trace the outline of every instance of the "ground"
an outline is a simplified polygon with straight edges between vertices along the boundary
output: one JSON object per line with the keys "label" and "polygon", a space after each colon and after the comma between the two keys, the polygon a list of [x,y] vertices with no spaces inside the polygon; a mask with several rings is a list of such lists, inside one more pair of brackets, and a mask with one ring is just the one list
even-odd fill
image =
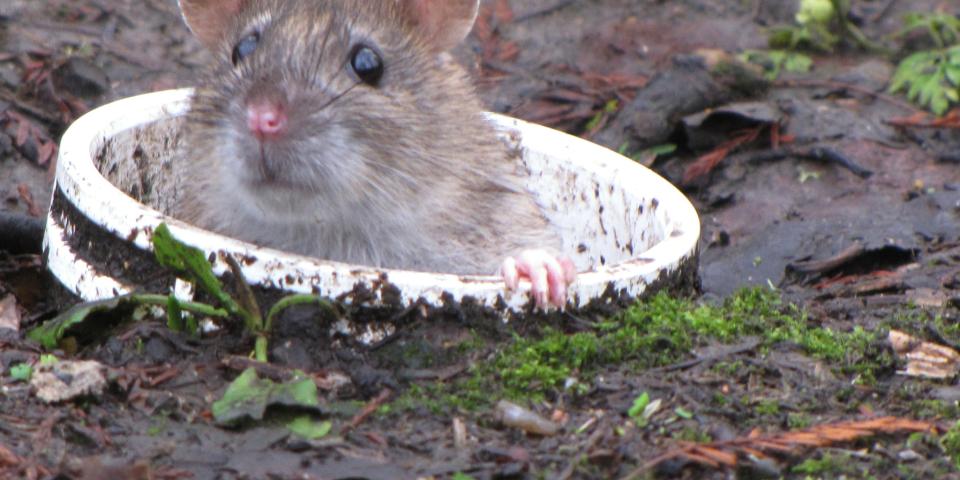
{"label": "ground", "polygon": [[[960,128],[918,126],[917,107],[887,89],[897,63],[911,50],[932,48],[922,34],[896,35],[907,12],[960,13],[951,0],[854,1],[849,19],[889,52],[841,41],[832,52],[803,50],[814,62],[808,72],[784,72],[773,81],[734,55],[766,49],[771,26],[794,25],[798,1],[485,0],[474,33],[455,55],[474,74],[480,93],[491,109],[569,131],[636,158],[684,189],[702,215],[701,294],[689,300],[660,296],[620,312],[507,326],[464,315],[407,322],[391,341],[370,349],[330,339],[317,323],[318,310],[301,307],[287,311],[272,334],[271,366],[258,365],[259,376],[283,383],[295,378],[294,367],[304,368],[321,393],[312,418],[331,421],[332,432],[308,441],[281,423],[289,409],[275,406],[271,420],[216,427],[212,405],[247,365],[252,340],[236,331],[202,340],[170,331],[162,320],[148,318],[60,344],[56,356],[94,359],[109,367],[104,391],[49,404],[11,372],[23,362],[39,367],[41,350],[22,333],[62,311],[56,285],[43,271],[38,242],[16,242],[11,231],[33,239],[38,223],[23,220],[0,235],[0,320],[19,319],[19,332],[0,328],[0,477],[29,478],[725,478],[732,475],[797,478],[960,478],[951,456],[960,450],[955,432],[941,436],[957,419],[960,390],[952,381],[904,376],[887,339],[890,330],[902,330],[947,347],[960,342],[957,320],[960,303]],[[98,105],[138,93],[190,85],[209,59],[181,23],[174,0],[6,0],[0,6],[0,204],[6,218],[42,218],[50,193],[56,141],[73,118]],[[543,436],[528,422],[510,423],[500,400],[509,400],[561,425],[559,432]],[[688,442],[713,442],[693,451]],[[649,153],[667,144],[671,154]],[[696,159],[719,159],[714,167]]]}

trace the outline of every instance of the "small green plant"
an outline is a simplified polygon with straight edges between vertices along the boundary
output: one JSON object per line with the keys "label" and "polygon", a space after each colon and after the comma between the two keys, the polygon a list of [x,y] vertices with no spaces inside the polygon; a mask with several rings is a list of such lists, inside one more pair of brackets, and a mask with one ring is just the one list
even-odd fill
{"label": "small green plant", "polygon": [[957,421],[941,438],[941,444],[945,453],[950,457],[956,467],[960,469],[960,421]]}
{"label": "small green plant", "polygon": [[31,330],[27,336],[50,349],[55,348],[70,328],[89,322],[100,314],[129,310],[133,312],[129,317],[136,319],[144,318],[152,308],[159,307],[166,310],[167,324],[170,329],[197,335],[199,330],[195,315],[217,318],[233,317],[242,319],[248,331],[256,336],[254,354],[258,361],[267,361],[267,335],[275,318],[284,310],[295,305],[316,304],[332,315],[337,317],[337,312],[329,302],[315,295],[292,295],[281,299],[270,308],[267,315],[263,317],[252,292],[244,279],[239,265],[231,257],[226,259],[237,279],[238,299],[227,293],[214,273],[212,266],[201,250],[187,245],[174,238],[166,224],[160,224],[154,231],[152,238],[155,256],[161,265],[174,271],[177,275],[190,281],[221,306],[217,307],[204,303],[183,301],[172,295],[132,294],[104,300],[75,305],[55,318]]}
{"label": "small green plant", "polygon": [[787,416],[787,424],[790,429],[804,429],[809,427],[812,425],[812,421],[810,417],[806,414],[802,413],[789,413]]}
{"label": "small green plant", "polygon": [[710,442],[713,440],[709,433],[700,429],[689,427],[685,427],[672,435],[675,439],[687,442],[706,443]]}
{"label": "small green plant", "polygon": [[804,474],[812,476],[822,476],[830,478],[836,478],[839,474],[848,473],[854,473],[854,469],[850,465],[850,454],[833,455],[829,453],[825,453],[819,458],[814,458],[808,459],[794,466],[791,470],[793,473]]}
{"label": "small green plant", "polygon": [[601,110],[596,113],[587,123],[585,126],[586,131],[591,132],[599,128],[604,118],[612,114],[616,113],[619,108],[619,102],[615,98],[606,102]]}
{"label": "small green plant", "polygon": [[778,414],[780,411],[780,406],[778,401],[770,399],[766,399],[758,402],[755,407],[755,410],[758,415],[766,415],[770,416]]}
{"label": "small green plant", "polygon": [[942,115],[954,104],[960,102],[960,19],[944,13],[910,13],[905,18],[905,25],[900,35],[920,30],[927,32],[936,48],[911,54],[901,61],[891,82],[890,91],[894,93],[904,91],[908,99],[938,115]]}
{"label": "small green plant", "polygon": [[801,47],[830,52],[844,39],[852,40],[859,47],[868,50],[877,51],[882,49],[866,37],[848,18],[851,9],[850,0],[801,0],[800,6],[795,17],[796,25],[780,27],[771,30],[769,41],[771,48],[795,50]]}
{"label": "small green plant", "polygon": [[234,426],[251,421],[261,421],[266,417],[268,410],[275,413],[277,409],[285,409],[295,416],[285,424],[291,432],[309,440],[317,439],[327,435],[332,430],[332,424],[328,421],[315,421],[308,412],[319,413],[320,405],[317,387],[313,380],[302,372],[296,371],[293,378],[283,383],[276,383],[269,379],[262,379],[258,377],[254,368],[246,370],[229,385],[222,398],[214,402],[211,409],[216,422],[223,426]]}
{"label": "small green plant", "polygon": [[804,73],[809,72],[813,65],[813,60],[807,55],[797,52],[780,49],[764,50],[746,50],[739,57],[742,61],[758,65],[764,70],[764,75],[767,80],[772,81],[777,80],[784,71],[794,73]]}
{"label": "small green plant", "polygon": [[637,427],[642,429],[648,425],[650,419],[659,409],[661,402],[660,400],[652,400],[646,391],[636,398],[627,413],[629,418],[633,420]]}
{"label": "small green plant", "polygon": [[12,379],[24,382],[29,382],[32,376],[33,369],[31,365],[26,363],[22,363],[10,367],[10,375]]}

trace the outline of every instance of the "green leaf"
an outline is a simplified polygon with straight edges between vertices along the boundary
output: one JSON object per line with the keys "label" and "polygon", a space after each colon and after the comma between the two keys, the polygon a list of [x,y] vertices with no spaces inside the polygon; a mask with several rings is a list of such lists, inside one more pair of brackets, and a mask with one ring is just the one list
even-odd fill
{"label": "green leaf", "polygon": [[957,103],[959,94],[957,85],[960,81],[960,67],[956,67],[952,62],[953,54],[951,49],[920,52],[910,55],[901,62],[891,81],[890,92],[906,91],[905,95],[909,100],[929,109],[937,115],[942,115],[949,109],[951,104]]}
{"label": "green leaf", "polygon": [[795,73],[803,73],[807,72],[812,68],[813,62],[812,58],[804,54],[776,49],[772,50],[763,51],[749,50],[740,55],[741,60],[761,66],[764,70],[766,79],[773,81],[779,77],[782,70],[786,70]]}
{"label": "green leaf", "polygon": [[201,250],[183,243],[173,237],[166,224],[161,224],[154,230],[152,241],[156,258],[159,263],[178,272],[178,274],[186,276],[201,289],[216,299],[219,304],[232,314],[240,316],[246,320],[251,315],[239,307],[236,301],[224,291],[220,282],[212,270],[212,266]]}
{"label": "green leaf", "polygon": [[255,369],[249,367],[229,385],[221,399],[216,401],[212,405],[212,412],[218,424],[230,424],[235,423],[244,418],[261,419],[266,408],[272,382],[268,380],[260,380],[257,376]]}
{"label": "green leaf", "polygon": [[644,163],[655,159],[660,156],[665,156],[674,153],[678,148],[676,144],[661,144],[628,155],[624,155],[635,161]]}
{"label": "green leaf", "polygon": [[166,314],[167,312],[167,325],[170,330],[178,332],[184,332],[184,327],[183,314],[178,299],[173,295],[168,295]]}
{"label": "green leaf", "polygon": [[685,419],[689,419],[693,418],[693,413],[681,407],[677,407],[674,409],[674,413],[679,417]]}
{"label": "green leaf", "polygon": [[315,440],[323,437],[329,434],[332,429],[332,423],[329,421],[315,421],[308,415],[301,415],[286,425],[291,432],[308,440]]}
{"label": "green leaf", "polygon": [[84,322],[91,316],[98,313],[106,313],[128,305],[129,297],[124,296],[100,301],[78,304],[43,324],[30,330],[27,334],[27,338],[36,341],[48,349],[56,348],[68,329]]}
{"label": "green leaf", "polygon": [[311,379],[300,375],[288,382],[278,384],[268,379],[259,379],[254,368],[248,368],[229,385],[222,398],[213,403],[212,410],[217,425],[235,425],[248,420],[263,420],[267,407],[282,407],[319,411],[319,398],[316,385]]}
{"label": "green leaf", "polygon": [[645,392],[634,400],[633,404],[627,413],[629,417],[635,420],[641,418],[644,411],[650,402],[650,398],[649,393]]}
{"label": "green leaf", "polygon": [[956,87],[960,87],[960,66],[949,65],[945,69],[945,75],[951,86]]}
{"label": "green leaf", "polygon": [[[140,294],[132,294],[99,301],[77,304],[56,317],[29,331],[27,337],[41,344],[48,349],[56,348],[59,342],[70,328],[79,326],[89,321],[91,317],[101,314],[114,313],[125,308],[135,312],[136,306],[154,306],[169,307],[169,297],[160,295]],[[180,309],[205,315],[219,317],[228,316],[226,312],[201,303],[177,301]]]}
{"label": "green leaf", "polygon": [[315,304],[319,306],[334,318],[339,318],[339,314],[334,307],[332,303],[316,295],[298,294],[284,297],[275,303],[268,312],[265,325],[265,331],[270,331],[276,317],[285,310],[294,306]]}
{"label": "green leaf", "polygon": [[796,16],[797,23],[804,25],[812,23],[823,24],[827,24],[833,19],[836,14],[834,7],[830,0],[801,0],[800,8]]}
{"label": "green leaf", "polygon": [[939,116],[945,114],[949,108],[950,102],[942,92],[938,92],[928,101],[929,105],[932,112]]}
{"label": "green leaf", "polygon": [[25,363],[21,363],[10,367],[10,375],[12,379],[21,381],[25,382],[29,382],[32,375],[32,365]]}
{"label": "green leaf", "polygon": [[804,73],[809,72],[813,64],[813,61],[811,57],[798,53],[789,53],[784,59],[783,65],[787,71],[797,73]]}

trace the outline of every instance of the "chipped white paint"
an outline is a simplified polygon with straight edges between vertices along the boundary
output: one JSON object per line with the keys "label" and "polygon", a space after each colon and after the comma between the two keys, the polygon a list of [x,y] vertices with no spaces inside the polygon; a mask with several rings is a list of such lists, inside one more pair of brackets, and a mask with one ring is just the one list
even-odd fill
{"label": "chipped white paint", "polygon": [[[179,119],[188,110],[190,90],[173,90],[133,97],[106,105],[83,116],[68,129],[61,143],[56,181],[66,198],[86,217],[120,239],[128,239],[141,249],[150,249],[150,231],[165,221],[177,238],[218,256],[214,269],[220,274],[228,269],[221,256],[229,253],[240,259],[249,282],[299,293],[318,291],[329,297],[352,291],[359,282],[374,287],[383,274],[400,290],[401,299],[406,305],[421,298],[431,304],[440,304],[445,291],[458,301],[467,295],[490,306],[503,294],[508,307],[514,310],[527,302],[527,284],[518,292],[506,296],[498,276],[467,276],[369,268],[305,257],[258,246],[201,230],[162,214],[174,200],[174,186],[165,169],[172,159]],[[602,295],[612,281],[614,289],[636,296],[661,275],[677,269],[695,254],[700,231],[699,219],[692,205],[676,188],[646,168],[610,150],[554,130],[491,113],[490,118],[510,138],[518,140],[524,166],[529,173],[528,187],[536,194],[551,222],[561,228],[565,249],[583,271],[569,290],[574,303],[579,306]],[[95,267],[76,258],[67,242],[72,234],[63,218],[50,214],[45,241],[50,270],[72,291],[88,301],[126,292],[131,288],[96,272]],[[150,207],[135,200],[121,190],[138,194]],[[110,181],[100,174],[107,171]]]}

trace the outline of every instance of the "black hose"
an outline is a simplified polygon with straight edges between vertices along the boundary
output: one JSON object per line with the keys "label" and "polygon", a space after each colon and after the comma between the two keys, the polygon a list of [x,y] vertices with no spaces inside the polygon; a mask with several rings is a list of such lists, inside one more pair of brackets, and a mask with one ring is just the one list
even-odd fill
{"label": "black hose", "polygon": [[0,211],[0,251],[5,251],[12,254],[40,254],[44,230],[44,219],[10,212]]}

